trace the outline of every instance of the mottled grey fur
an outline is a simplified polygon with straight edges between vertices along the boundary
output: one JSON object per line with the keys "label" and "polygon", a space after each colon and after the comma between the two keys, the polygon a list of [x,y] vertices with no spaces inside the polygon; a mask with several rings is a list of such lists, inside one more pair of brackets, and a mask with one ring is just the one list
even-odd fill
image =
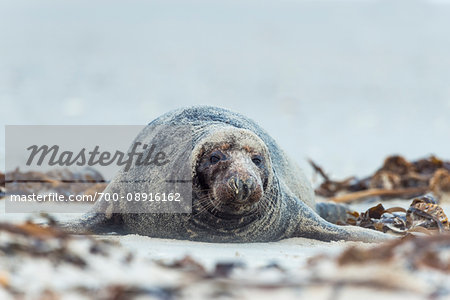
{"label": "mottled grey fur", "polygon": [[[158,118],[148,125],[189,125],[192,129],[192,141],[193,213],[189,214],[175,213],[134,213],[110,214],[105,206],[105,213],[91,213],[75,223],[66,224],[72,232],[90,231],[96,233],[116,231],[123,233],[132,233],[154,237],[214,242],[269,242],[294,237],[306,237],[325,241],[338,240],[348,240],[370,242],[380,241],[390,238],[388,235],[360,227],[335,225],[322,218],[318,213],[330,220],[336,219],[336,214],[340,214],[339,209],[329,209],[329,205],[320,204],[316,207],[313,190],[302,172],[267,133],[253,121],[244,116],[225,109],[213,107],[194,107],[172,111]],[[209,212],[195,212],[198,188],[195,178],[195,163],[198,158],[198,146],[228,130],[241,132],[245,143],[245,136],[256,135],[264,144],[268,151],[270,182],[264,191],[265,197],[261,200],[269,203],[260,211],[242,218],[232,219],[223,219]],[[127,184],[124,173],[120,172],[107,188],[106,192],[123,190]],[[126,175],[128,177],[138,175],[142,177],[145,170],[141,168],[133,175],[133,169]],[[159,141],[152,138],[154,144]],[[150,189],[159,187],[150,185]],[[150,134],[144,130],[144,135]],[[329,211],[336,212],[330,215]],[[147,170],[149,174],[153,171]]]}

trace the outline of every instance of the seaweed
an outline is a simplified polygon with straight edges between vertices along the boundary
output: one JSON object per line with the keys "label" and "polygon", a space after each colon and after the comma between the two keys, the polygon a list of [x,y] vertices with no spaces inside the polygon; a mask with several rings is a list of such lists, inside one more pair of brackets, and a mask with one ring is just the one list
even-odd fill
{"label": "seaweed", "polygon": [[406,199],[419,196],[429,192],[433,192],[438,201],[450,201],[450,162],[438,158],[434,156],[429,157],[410,162],[400,155],[394,155],[386,158],[382,166],[371,175],[359,180],[355,175],[342,180],[332,180],[318,164],[309,159],[309,161],[314,171],[320,175],[323,179],[322,183],[315,189],[316,194],[329,199],[330,201],[346,203],[359,200],[377,197],[383,199],[402,198]]}
{"label": "seaweed", "polygon": [[450,230],[448,219],[443,210],[437,203],[435,198],[431,194],[413,199],[408,209],[406,210],[400,207],[393,207],[386,210],[381,203],[368,209],[360,214],[356,212],[350,213],[346,225],[353,225],[385,232],[390,232],[398,234],[405,234],[415,232],[419,232],[431,234],[435,231],[440,233]]}
{"label": "seaweed", "polygon": [[364,248],[353,246],[341,253],[337,260],[338,264],[342,266],[350,264],[366,264],[374,262],[386,262],[398,259],[404,260],[413,269],[419,269],[425,267],[434,269],[445,272],[450,272],[450,261],[447,257],[439,255],[450,247],[450,233],[446,234],[427,236],[418,236],[410,235],[394,240],[386,242],[371,248]]}
{"label": "seaweed", "polygon": [[77,172],[73,172],[67,169],[56,169],[46,172],[29,171],[23,172],[18,169],[7,173],[0,177],[0,183],[4,182],[2,186],[3,192],[0,189],[0,195],[11,194],[29,195],[35,193],[52,192],[56,192],[65,196],[82,194],[87,195],[93,195],[97,192],[103,191],[106,187],[108,183],[99,172],[91,168],[87,168]]}
{"label": "seaweed", "polygon": [[1,171],[0,173],[0,199],[4,197],[6,192],[5,185],[5,173],[4,175]]}

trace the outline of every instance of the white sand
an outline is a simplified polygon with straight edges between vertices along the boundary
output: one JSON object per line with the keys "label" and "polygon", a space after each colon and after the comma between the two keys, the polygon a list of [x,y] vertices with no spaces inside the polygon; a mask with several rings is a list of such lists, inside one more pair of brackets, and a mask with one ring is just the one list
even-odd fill
{"label": "white sand", "polygon": [[[207,243],[177,240],[152,238],[144,236],[134,235],[128,235],[122,236],[111,235],[107,236],[98,236],[102,239],[106,239],[119,242],[127,249],[149,259],[161,259],[169,261],[188,255],[194,258],[208,266],[212,266],[218,261],[240,261],[249,266],[255,267],[267,265],[275,262],[286,268],[295,268],[301,265],[309,258],[320,253],[329,254],[334,254],[340,252],[344,248],[351,245],[359,245],[368,246],[369,244],[354,242],[323,242],[315,240],[302,238],[293,238],[277,242],[263,243]],[[12,222],[20,222],[31,216],[28,214],[4,213],[4,209],[5,201],[0,201],[0,219]],[[410,201],[398,199],[384,202],[385,208],[397,206],[408,208]],[[375,204],[371,203],[360,203],[351,206],[357,211],[363,211]],[[76,218],[78,214],[60,214],[54,216],[62,220],[66,220]],[[448,215],[450,211],[450,204],[444,204],[444,210]]]}
{"label": "white sand", "polygon": [[[353,242],[324,242],[301,238],[293,238],[277,242],[265,243],[223,244],[161,239],[135,235],[115,236],[95,236],[96,239],[116,242],[109,248],[107,256],[89,254],[89,240],[70,241],[69,249],[87,260],[88,269],[81,269],[70,264],[55,266],[49,260],[16,256],[12,259],[4,256],[0,256],[0,277],[8,278],[8,284],[25,292],[31,300],[41,294],[47,289],[68,298],[80,299],[92,292],[81,295],[77,288],[81,287],[97,290],[109,297],[111,286],[122,284],[133,287],[150,288],[165,286],[172,287],[182,287],[181,296],[187,299],[210,298],[221,291],[232,297],[243,299],[252,299],[256,297],[260,299],[311,299],[327,299],[334,298],[345,299],[364,296],[364,299],[397,299],[401,297],[420,299],[450,284],[450,277],[435,271],[411,272],[408,267],[400,263],[359,265],[343,267],[336,266],[333,258],[349,246],[371,247],[376,245]],[[155,262],[160,261],[169,263],[180,259],[188,255],[201,264],[211,273],[217,263],[238,262],[243,264],[244,268],[235,269],[229,279],[201,280],[193,280],[191,273],[159,267]],[[4,214],[4,201],[0,201],[0,219],[18,223],[27,218],[27,214]],[[396,206],[407,206],[408,201],[397,200],[385,203],[385,207]],[[320,259],[315,265],[309,266],[308,260],[320,254],[329,257]],[[10,299],[11,295],[2,290],[0,284],[0,299]],[[276,263],[285,270],[261,268]],[[123,264],[129,253],[134,253],[132,263]],[[75,214],[57,215],[62,219],[74,218]],[[393,289],[377,288],[381,285],[393,285]],[[359,204],[359,208],[364,209],[373,204]],[[267,290],[264,286],[268,284],[277,287]],[[0,242],[5,239],[5,235],[0,234]],[[449,212],[447,204],[444,209]],[[342,285],[337,282],[348,282]]]}
{"label": "white sand", "polygon": [[[163,259],[168,261],[181,258],[185,255],[189,255],[203,263],[207,266],[211,266],[218,261],[234,261],[238,260],[250,266],[262,266],[276,262],[288,268],[300,265],[308,258],[319,252],[330,253],[335,253],[341,250],[343,245],[348,244],[353,244],[353,242],[323,242],[309,239],[299,238],[290,239],[277,242],[265,243],[237,243],[229,244],[196,242],[153,238],[136,235],[114,236],[100,236],[99,238],[107,239],[119,242],[126,248],[133,252],[137,253],[141,256],[153,259]],[[4,209],[5,201],[0,201],[0,219],[12,222],[20,222],[33,215],[27,214],[10,213],[5,214]],[[66,220],[76,218],[77,214],[60,214],[54,216],[62,220]]]}

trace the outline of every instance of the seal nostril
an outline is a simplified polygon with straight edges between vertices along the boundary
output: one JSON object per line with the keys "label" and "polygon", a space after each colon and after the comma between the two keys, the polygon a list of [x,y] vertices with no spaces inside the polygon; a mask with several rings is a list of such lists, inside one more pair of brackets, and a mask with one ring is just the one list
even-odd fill
{"label": "seal nostril", "polygon": [[234,176],[229,179],[227,183],[231,193],[234,195],[233,198],[238,201],[248,200],[254,189],[254,181],[250,179],[245,180],[245,181],[241,179],[237,176]]}
{"label": "seal nostril", "polygon": [[242,199],[246,199],[248,197],[249,193],[249,186],[245,183],[243,183],[242,186]]}
{"label": "seal nostril", "polygon": [[239,200],[247,200],[248,198],[251,194],[253,190],[253,182],[252,180],[248,180],[244,181],[239,179]]}
{"label": "seal nostril", "polygon": [[239,189],[237,181],[238,179],[235,177],[231,177],[228,181],[228,185],[233,193],[237,195],[239,193]]}
{"label": "seal nostril", "polygon": [[244,183],[242,180],[238,179],[236,179],[236,184],[239,191],[240,193],[243,189]]}

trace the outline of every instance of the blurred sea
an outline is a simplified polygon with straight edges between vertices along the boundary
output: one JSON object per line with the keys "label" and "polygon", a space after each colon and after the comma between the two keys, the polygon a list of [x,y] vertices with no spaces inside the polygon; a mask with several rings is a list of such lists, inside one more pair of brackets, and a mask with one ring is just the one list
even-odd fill
{"label": "blurred sea", "polygon": [[[309,172],[305,158],[313,158],[335,177],[370,174],[388,154],[401,153],[412,159],[433,153],[450,160],[450,4],[444,1],[306,1],[94,1],[0,0],[0,124],[145,124],[166,111],[183,106],[206,104],[229,108],[249,116],[258,122]],[[4,169],[4,131],[0,130],[0,168]]]}

